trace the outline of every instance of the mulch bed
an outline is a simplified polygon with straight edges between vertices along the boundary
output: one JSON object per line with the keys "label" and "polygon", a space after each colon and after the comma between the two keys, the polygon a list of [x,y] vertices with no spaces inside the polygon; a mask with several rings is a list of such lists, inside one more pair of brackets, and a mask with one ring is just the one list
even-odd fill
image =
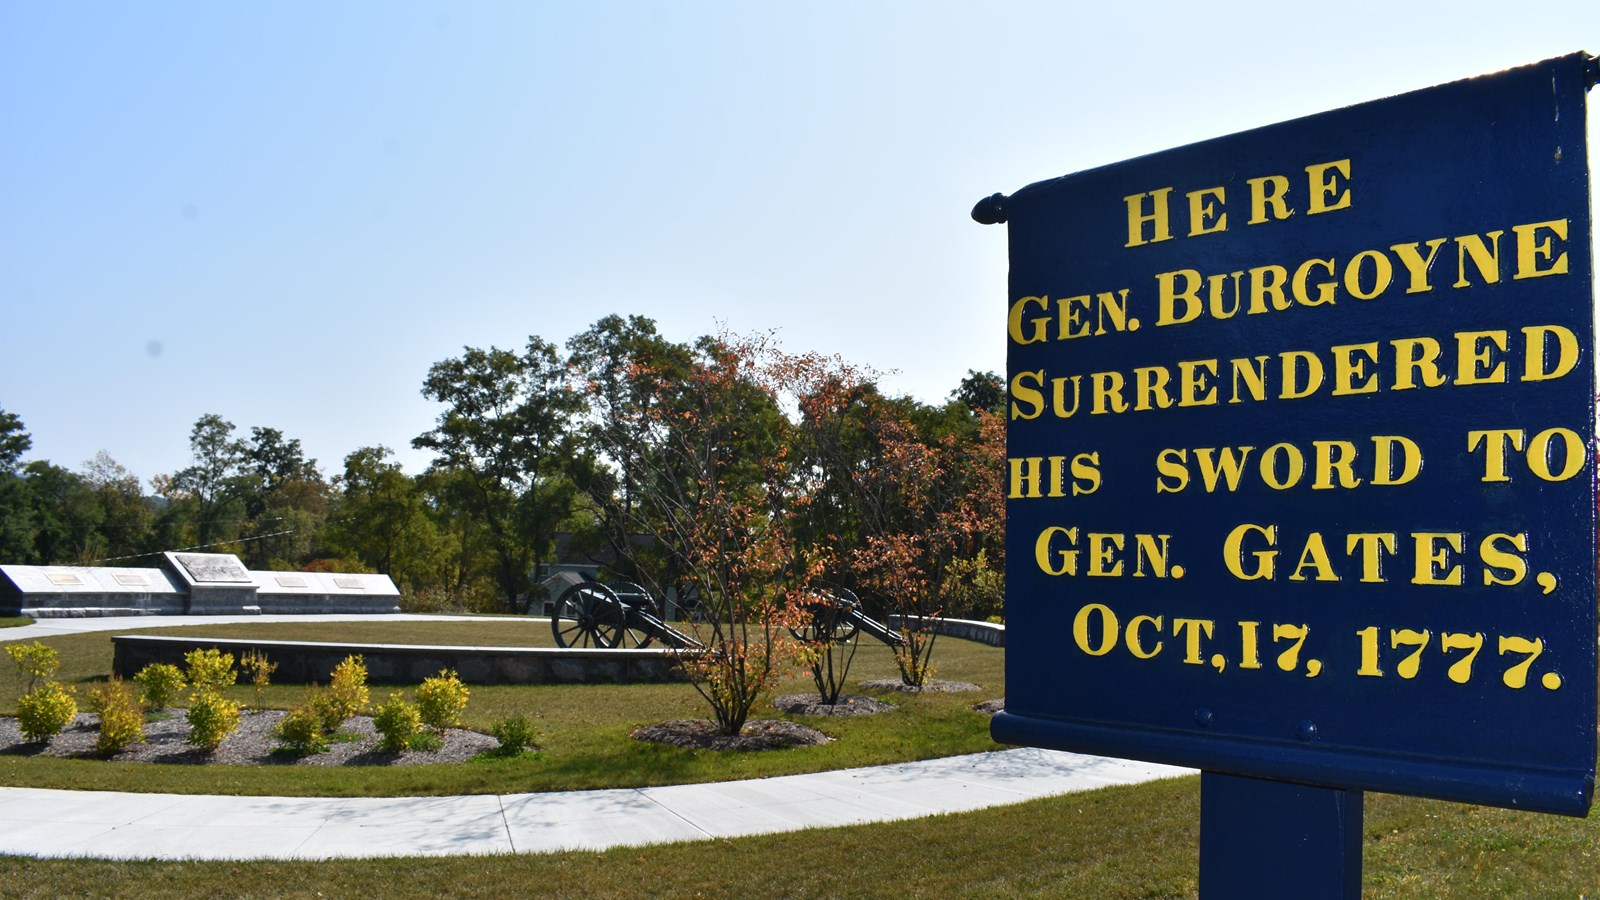
{"label": "mulch bed", "polygon": [[840,696],[836,704],[827,704],[820,702],[820,696],[816,694],[795,694],[778,696],[773,701],[773,706],[779,710],[795,714],[815,716],[845,716],[849,717],[869,715],[894,709],[893,705],[874,698],[862,696]]}
{"label": "mulch bed", "polygon": [[[442,736],[443,746],[437,751],[386,752],[379,748],[379,736],[369,716],[357,716],[346,721],[340,730],[354,739],[330,744],[328,752],[301,756],[272,752],[280,746],[274,732],[286,714],[283,710],[244,711],[239,729],[226,739],[210,754],[184,743],[190,729],[183,709],[173,709],[168,717],[145,724],[145,743],[133,744],[114,755],[110,760],[192,765],[208,764],[333,766],[356,765],[413,765],[462,762],[500,745],[494,737],[459,728],[448,729]],[[98,716],[85,712],[63,731],[46,742],[26,742],[14,717],[0,717],[0,754],[99,758],[94,749],[98,728]]]}
{"label": "mulch bed", "polygon": [[992,716],[1004,709],[1005,701],[1003,697],[1001,698],[984,701],[974,705],[972,708],[981,713]]}
{"label": "mulch bed", "polygon": [[737,735],[724,735],[717,732],[714,723],[709,720],[671,720],[637,728],[630,733],[635,739],[692,749],[706,749],[724,751],[756,751],[820,745],[832,741],[831,737],[820,731],[797,723],[783,720],[755,720],[747,722],[742,732]]}
{"label": "mulch bed", "polygon": [[906,685],[898,679],[877,679],[861,682],[861,686],[866,689],[909,693],[960,692],[978,691],[982,689],[979,685],[956,681],[932,680],[919,687]]}

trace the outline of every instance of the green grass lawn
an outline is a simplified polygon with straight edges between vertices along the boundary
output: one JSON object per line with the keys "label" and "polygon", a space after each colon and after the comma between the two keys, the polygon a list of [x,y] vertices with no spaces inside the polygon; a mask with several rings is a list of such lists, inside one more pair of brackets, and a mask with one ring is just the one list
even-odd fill
{"label": "green grass lawn", "polygon": [[[443,795],[607,788],[727,780],[873,765],[996,749],[988,734],[988,718],[969,707],[982,700],[1004,696],[1003,650],[956,639],[941,639],[934,654],[939,677],[976,683],[985,688],[978,693],[876,694],[898,706],[892,711],[859,718],[789,716],[763,704],[755,718],[794,718],[836,738],[825,746],[748,753],[699,752],[632,740],[631,729],[671,718],[706,718],[708,709],[690,684],[473,686],[464,726],[486,732],[493,721],[520,713],[534,721],[541,751],[537,757],[440,766],[312,767],[183,766],[0,754],[0,785],[159,792],[321,796]],[[458,622],[253,623],[139,630],[144,633],[383,643],[542,646],[552,644],[548,626],[541,622],[463,620]],[[61,655],[60,681],[80,688],[106,677],[112,664],[109,632],[46,639]],[[851,680],[897,677],[890,650],[872,640],[860,645]],[[264,706],[287,709],[301,702],[306,689],[298,685],[274,685],[264,693]],[[779,693],[814,692],[808,673],[797,673],[780,684]],[[0,676],[0,710],[14,712],[18,684]],[[255,702],[255,689],[242,684],[229,690],[232,698],[248,706]],[[375,703],[397,689],[376,684],[371,691]]]}
{"label": "green grass lawn", "polygon": [[[640,848],[542,855],[310,862],[159,862],[49,861],[0,858],[0,894],[17,897],[92,896],[190,897],[214,894],[243,897],[388,895],[610,897],[933,897],[1194,898],[1198,872],[1199,779],[1186,778],[1071,795],[968,813],[902,822]],[[1600,826],[1595,822],[1382,795],[1367,795],[1364,898],[1591,898],[1600,882]],[[1285,885],[1282,897],[1300,896],[1299,886]]]}

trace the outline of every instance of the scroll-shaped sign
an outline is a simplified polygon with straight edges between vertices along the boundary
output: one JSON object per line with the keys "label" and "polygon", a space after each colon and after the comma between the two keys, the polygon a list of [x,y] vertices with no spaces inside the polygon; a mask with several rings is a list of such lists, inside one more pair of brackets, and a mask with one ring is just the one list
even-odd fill
{"label": "scroll-shaped sign", "polygon": [[1585,107],[1594,61],[1582,54],[1267,127],[1031,185],[1001,201],[1010,239],[1008,339],[1007,708],[992,724],[996,740],[1186,765],[1233,774],[1582,815],[1590,806],[1596,754],[1596,535],[1593,296]]}

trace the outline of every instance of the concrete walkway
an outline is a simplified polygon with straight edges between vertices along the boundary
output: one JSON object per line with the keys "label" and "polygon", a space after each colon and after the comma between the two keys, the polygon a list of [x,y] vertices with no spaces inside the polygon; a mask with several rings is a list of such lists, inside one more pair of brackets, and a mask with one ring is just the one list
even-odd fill
{"label": "concrete walkway", "polygon": [[[1064,793],[1192,774],[1194,770],[1027,748],[884,766],[732,782],[594,791],[408,798],[298,798],[154,794],[0,788],[0,854],[130,859],[290,859],[549,852],[716,838],[894,820],[968,811]],[[0,643],[77,632],[233,621],[333,621],[372,616],[221,616],[43,620],[36,625],[0,630]],[[424,620],[450,617],[384,616],[388,620]]]}

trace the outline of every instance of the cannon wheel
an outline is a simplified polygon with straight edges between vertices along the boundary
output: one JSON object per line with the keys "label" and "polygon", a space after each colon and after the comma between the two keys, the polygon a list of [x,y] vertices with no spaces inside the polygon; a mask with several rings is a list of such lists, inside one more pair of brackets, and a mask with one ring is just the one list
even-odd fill
{"label": "cannon wheel", "polygon": [[811,613],[805,625],[798,629],[791,628],[790,632],[797,640],[808,643],[844,643],[854,639],[859,627],[845,616],[849,605],[857,602],[854,595],[847,591],[838,592],[825,590],[816,594],[817,602],[811,605]]}
{"label": "cannon wheel", "polygon": [[597,582],[584,582],[567,589],[556,602],[551,620],[552,633],[558,645],[563,648],[616,648],[625,631],[626,612],[621,601],[611,589]]}

